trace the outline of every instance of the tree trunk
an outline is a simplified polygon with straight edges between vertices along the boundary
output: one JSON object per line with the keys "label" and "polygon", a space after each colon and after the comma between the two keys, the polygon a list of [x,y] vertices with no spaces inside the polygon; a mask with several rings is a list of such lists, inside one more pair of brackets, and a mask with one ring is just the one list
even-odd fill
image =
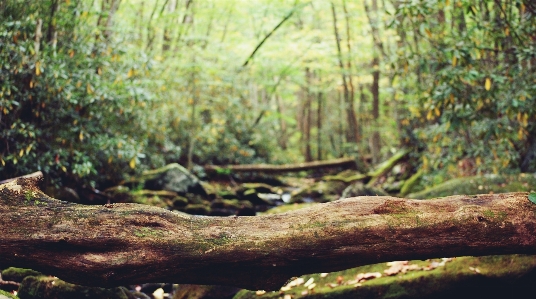
{"label": "tree trunk", "polygon": [[358,143],[358,126],[355,114],[355,110],[353,100],[350,96],[350,91],[348,85],[348,79],[346,74],[347,70],[345,69],[342,54],[340,42],[340,36],[338,32],[337,23],[337,17],[335,7],[332,1],[331,5],[333,20],[334,33],[336,41],[339,64],[340,69],[343,83],[344,97],[348,125],[347,132],[347,142]]}
{"label": "tree trunk", "polygon": [[433,200],[411,200],[382,196],[349,198],[286,213],[251,217],[211,217],[193,216],[138,204],[107,204],[103,206],[86,206],[60,201],[47,197],[35,187],[36,179],[21,179],[0,186],[0,268],[11,266],[29,268],[51,274],[72,283],[107,287],[146,282],[161,282],[229,285],[252,289],[278,290],[290,277],[310,273],[334,271],[362,265],[396,260],[419,259],[468,255],[482,255],[515,253],[536,254],[536,205],[529,201],[527,193],[517,193],[447,197]]}

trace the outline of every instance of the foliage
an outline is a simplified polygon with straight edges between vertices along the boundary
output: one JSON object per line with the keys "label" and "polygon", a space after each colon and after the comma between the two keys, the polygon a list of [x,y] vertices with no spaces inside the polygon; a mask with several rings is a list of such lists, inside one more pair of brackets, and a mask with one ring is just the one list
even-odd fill
{"label": "foliage", "polygon": [[535,98],[536,90],[534,65],[536,61],[536,42],[534,35],[536,27],[534,6],[528,2],[508,0],[500,1],[447,0],[443,1],[393,1],[392,27],[396,29],[401,37],[398,55],[399,83],[411,114],[404,120],[404,124],[413,130],[416,138],[428,148],[422,158],[422,168],[429,173],[428,179],[434,184],[450,177],[480,173],[516,172],[529,146],[528,137],[535,132],[536,108]]}
{"label": "foliage", "polygon": [[122,52],[111,43],[105,43],[99,29],[92,29],[88,22],[91,18],[89,8],[79,2],[61,3],[54,14],[48,15],[57,1],[40,1],[32,2],[11,0],[2,5],[0,28],[0,108],[1,112],[0,127],[0,179],[30,173],[40,169],[56,183],[78,180],[89,183],[106,179],[117,180],[137,164],[146,143],[142,140],[146,130],[143,124],[143,112],[136,107],[144,107],[150,99],[142,87],[132,78],[131,69],[144,67],[123,61]]}

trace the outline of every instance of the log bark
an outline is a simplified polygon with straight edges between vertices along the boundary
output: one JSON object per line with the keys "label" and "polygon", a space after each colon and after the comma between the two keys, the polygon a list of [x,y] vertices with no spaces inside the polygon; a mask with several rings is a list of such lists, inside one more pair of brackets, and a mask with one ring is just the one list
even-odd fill
{"label": "log bark", "polygon": [[206,165],[204,168],[206,172],[212,173],[225,170],[232,172],[256,172],[271,173],[294,172],[335,167],[356,167],[356,162],[354,158],[340,158],[338,159],[320,161],[316,161],[301,163],[280,165],[262,164],[234,165],[221,166],[217,165]]}
{"label": "log bark", "polygon": [[214,217],[192,216],[149,206],[134,204],[109,204],[101,206],[85,206],[61,201],[48,197],[36,188],[36,179],[17,179],[0,187],[0,268],[12,266],[29,268],[54,275],[69,282],[86,285],[113,286],[146,282],[162,282],[229,285],[250,289],[277,290],[289,278],[303,274],[333,271],[385,261],[469,255],[484,255],[517,253],[536,254],[536,206],[528,200],[528,193],[516,193],[449,197],[432,200],[411,200],[389,197],[359,197],[340,200],[286,213],[251,217]]}

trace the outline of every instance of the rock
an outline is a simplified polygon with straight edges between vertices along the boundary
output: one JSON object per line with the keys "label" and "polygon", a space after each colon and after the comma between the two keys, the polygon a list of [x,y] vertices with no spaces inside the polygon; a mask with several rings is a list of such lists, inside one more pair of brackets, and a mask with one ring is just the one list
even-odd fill
{"label": "rock", "polygon": [[144,189],[157,190],[164,190],[176,192],[182,195],[189,193],[199,194],[205,197],[208,195],[207,192],[201,184],[199,179],[182,166],[176,163],[173,163],[161,168],[144,172],[140,177],[134,178],[126,183],[135,186],[142,184]]}
{"label": "rock", "polygon": [[125,203],[134,202],[133,196],[130,194],[130,190],[128,187],[121,185],[113,187],[112,187],[105,190],[102,192],[104,193],[110,197],[110,201],[114,203]]}
{"label": "rock", "polygon": [[43,274],[37,271],[30,269],[11,267],[2,271],[1,274],[2,280],[7,281],[22,282],[25,277],[30,276],[39,276],[43,275]]}
{"label": "rock", "polygon": [[345,198],[361,196],[387,196],[388,194],[383,190],[379,188],[367,186],[359,182],[351,185],[346,188],[343,192],[341,198]]}
{"label": "rock", "polygon": [[188,204],[184,209],[183,211],[186,213],[194,215],[209,215],[210,211],[210,209],[207,205],[201,204]]}
{"label": "rock", "polygon": [[177,290],[173,295],[172,299],[231,299],[241,289],[227,286],[203,285],[180,284]]}
{"label": "rock", "polygon": [[338,199],[343,191],[347,184],[341,181],[332,180],[334,181],[321,181],[315,182],[312,186],[294,191],[292,193],[291,203],[312,202],[329,202]]}
{"label": "rock", "polygon": [[118,287],[109,289],[94,287],[89,287],[71,284],[54,277],[40,276],[27,276],[22,282],[17,295],[21,299],[40,299],[44,298],[49,299],[80,299],[85,298],[90,299],[132,299],[137,298],[124,287]]}

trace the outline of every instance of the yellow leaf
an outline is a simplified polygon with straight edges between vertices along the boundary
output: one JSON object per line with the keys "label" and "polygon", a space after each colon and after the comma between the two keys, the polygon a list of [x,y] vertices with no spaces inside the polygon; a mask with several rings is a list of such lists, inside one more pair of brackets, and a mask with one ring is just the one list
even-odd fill
{"label": "yellow leaf", "polygon": [[76,87],[79,88],[81,87],[82,83],[83,82],[79,81],[76,83]]}
{"label": "yellow leaf", "polygon": [[491,88],[491,82],[490,78],[486,78],[485,83],[485,88],[488,92]]}
{"label": "yellow leaf", "polygon": [[506,27],[504,30],[505,36],[509,36],[509,27]]}
{"label": "yellow leaf", "polygon": [[523,140],[525,135],[525,132],[523,128],[519,128],[518,133],[518,138],[519,140]]}
{"label": "yellow leaf", "polygon": [[31,143],[26,149],[26,154],[28,154],[32,148],[32,147]]}
{"label": "yellow leaf", "polygon": [[450,121],[448,121],[445,126],[445,130],[448,131],[449,129],[451,124]]}
{"label": "yellow leaf", "polygon": [[441,113],[440,112],[439,108],[436,107],[434,110],[436,116],[439,117]]}
{"label": "yellow leaf", "polygon": [[520,9],[520,13],[522,16],[525,12],[525,5],[522,3],[521,2]]}
{"label": "yellow leaf", "polygon": [[425,31],[429,38],[432,38],[432,35],[431,31],[427,28],[426,27]]}
{"label": "yellow leaf", "polygon": [[67,170],[65,166],[61,166],[61,169],[65,172],[67,172]]}
{"label": "yellow leaf", "polygon": [[113,158],[111,155],[108,159],[108,164],[111,164],[113,160]]}
{"label": "yellow leaf", "polygon": [[450,1],[448,0],[446,0],[445,5],[445,6],[449,6],[450,5]]}
{"label": "yellow leaf", "polygon": [[194,100],[191,98],[188,99],[188,104],[191,105],[194,103]]}
{"label": "yellow leaf", "polygon": [[24,154],[24,150],[22,148],[19,153],[19,155],[21,158]]}
{"label": "yellow leaf", "polygon": [[35,64],[35,72],[38,77],[41,73],[40,66],[40,61],[37,61]]}
{"label": "yellow leaf", "polygon": [[122,142],[119,142],[117,145],[118,149],[121,149],[122,147]]}
{"label": "yellow leaf", "polygon": [[136,167],[136,163],[135,158],[132,158],[129,163],[130,168],[133,169]]}
{"label": "yellow leaf", "polygon": [[426,118],[428,120],[432,120],[434,118],[433,115],[433,110],[429,110],[431,111],[428,111]]}
{"label": "yellow leaf", "polygon": [[79,137],[80,141],[83,141],[84,137],[84,135],[82,131],[79,133]]}
{"label": "yellow leaf", "polygon": [[133,69],[130,69],[127,74],[128,79],[129,78],[133,76],[134,74],[134,73]]}
{"label": "yellow leaf", "polygon": [[522,123],[523,127],[527,127],[528,125],[528,114],[526,113],[524,113],[522,119]]}
{"label": "yellow leaf", "polygon": [[477,14],[477,10],[475,6],[474,5],[470,5],[472,6],[470,7],[473,13],[476,14]]}
{"label": "yellow leaf", "polygon": [[6,164],[4,160],[2,159],[4,158],[0,158],[0,161],[2,165],[3,166],[7,165]]}
{"label": "yellow leaf", "polygon": [[89,95],[93,94],[93,90],[90,84],[88,83],[87,82],[86,89],[86,90]]}
{"label": "yellow leaf", "polygon": [[18,161],[15,157],[13,160],[13,164],[17,164],[18,162]]}
{"label": "yellow leaf", "polygon": [[480,157],[477,157],[475,161],[477,166],[481,165],[482,161]]}
{"label": "yellow leaf", "polygon": [[457,57],[455,56],[453,56],[452,61],[452,66],[455,67],[457,63]]}

